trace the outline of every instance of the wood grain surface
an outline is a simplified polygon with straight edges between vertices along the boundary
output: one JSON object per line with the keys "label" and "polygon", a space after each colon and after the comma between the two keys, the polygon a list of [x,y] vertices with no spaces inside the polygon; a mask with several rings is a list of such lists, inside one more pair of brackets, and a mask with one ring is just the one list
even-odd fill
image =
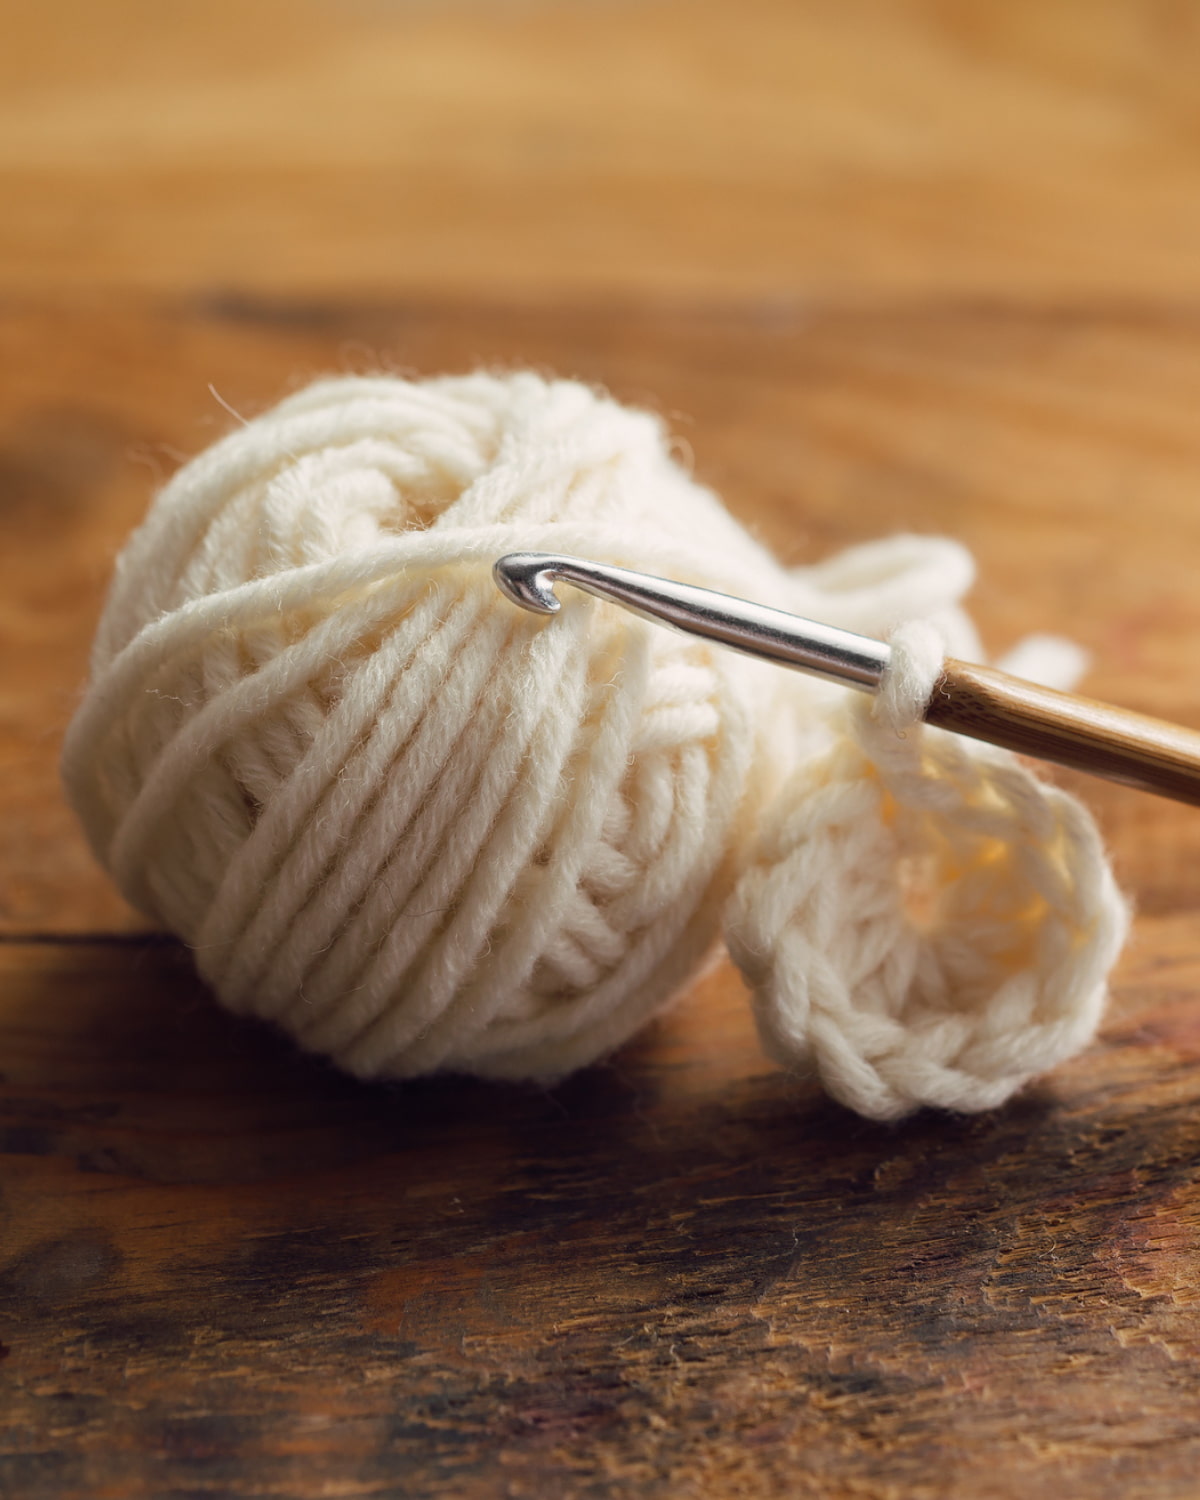
{"label": "wood grain surface", "polygon": [[1093,695],[1200,729],[1200,10],[1184,0],[743,0],[182,0],[0,1],[0,1197],[0,1495],[43,1500],[95,1497],[768,1497],[1196,1497],[1200,1481],[1200,812],[1058,771],[1096,809],[1138,916],[1100,1042],[1002,1111],[968,1120],[929,1114],[896,1128],[867,1125],[762,1060],[735,975],[720,967],[629,1049],[550,1092],[445,1080],[393,1088],[357,1085],[214,1007],[182,951],[123,906],[89,857],[58,793],[55,763],[113,555],[160,479],[222,432],[317,372],[525,363],[583,377],[666,414],[707,482],[789,561],[906,528],[961,537],[980,558],[974,612],[997,652],[1033,629],[1068,633],[1094,653]]}

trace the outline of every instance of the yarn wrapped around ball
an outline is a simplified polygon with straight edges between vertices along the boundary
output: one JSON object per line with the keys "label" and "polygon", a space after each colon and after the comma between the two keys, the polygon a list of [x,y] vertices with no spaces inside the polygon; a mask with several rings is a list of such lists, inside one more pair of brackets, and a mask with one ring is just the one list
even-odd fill
{"label": "yarn wrapped around ball", "polygon": [[[960,603],[974,570],[964,549],[942,538],[890,537],[800,569],[784,569],[675,458],[663,423],[581,384],[521,372],[423,379],[324,379],[232,433],[176,473],[122,553],[94,645],[90,680],[63,749],[64,783],[97,855],[131,903],[192,946],[200,972],[230,1011],[267,1019],[360,1078],[408,1078],[445,1071],[548,1082],[611,1053],[685,987],[724,940],[747,980],[765,1049],[787,1067],[816,1072],[833,1096],[872,1118],[896,1118],[924,1104],[965,1111],[991,1108],[1093,1036],[1127,919],[1094,824],[1082,805],[1004,753],[919,724],[945,650],[979,658],[979,643]],[[875,702],[671,632],[578,593],[549,621],[515,609],[493,587],[491,563],[512,550],[578,554],[720,589],[893,641],[893,665]]]}

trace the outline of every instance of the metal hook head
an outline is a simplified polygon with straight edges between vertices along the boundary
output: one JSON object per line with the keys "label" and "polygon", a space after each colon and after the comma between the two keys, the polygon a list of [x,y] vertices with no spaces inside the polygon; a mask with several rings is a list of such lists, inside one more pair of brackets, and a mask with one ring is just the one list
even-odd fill
{"label": "metal hook head", "polygon": [[510,553],[498,559],[493,566],[493,574],[496,584],[507,597],[519,606],[536,613],[551,615],[559,612],[561,605],[554,592],[553,584],[558,575],[551,564],[551,559],[544,553]]}

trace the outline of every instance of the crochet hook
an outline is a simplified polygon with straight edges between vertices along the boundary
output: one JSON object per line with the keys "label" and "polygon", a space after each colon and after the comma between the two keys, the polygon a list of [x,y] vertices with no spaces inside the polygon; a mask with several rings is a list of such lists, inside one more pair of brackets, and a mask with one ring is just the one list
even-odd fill
{"label": "crochet hook", "polygon": [[[1200,732],[1083,697],[1046,688],[1000,670],[947,658],[923,714],[925,723],[1195,806],[1200,806]],[[585,559],[546,553],[512,553],[498,559],[492,572],[499,587],[513,602],[536,613],[553,614],[561,608],[553,584],[564,581],[650,620],[749,655],[869,693],[878,691],[893,654],[887,643],[715,591]]]}

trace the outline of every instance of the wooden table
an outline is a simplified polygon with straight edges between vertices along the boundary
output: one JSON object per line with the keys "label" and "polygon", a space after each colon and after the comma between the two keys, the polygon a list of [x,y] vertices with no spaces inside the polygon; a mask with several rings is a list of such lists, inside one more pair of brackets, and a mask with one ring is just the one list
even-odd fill
{"label": "wooden table", "polygon": [[997,650],[1033,628],[1066,631],[1095,653],[1094,694],[1200,725],[1200,9],[1181,0],[606,0],[412,0],[1,1],[0,12],[0,817],[0,1493],[17,1497],[680,1497],[1197,1496],[1200,1479],[1200,813],[1108,786],[1064,777],[1096,808],[1139,916],[1100,1043],[999,1113],[866,1125],[761,1059],[735,975],[721,968],[621,1055],[549,1092],[443,1080],[398,1089],[357,1086],[215,1008],[175,943],[146,931],[93,866],[56,789],[55,758],[114,551],[162,476],[229,426],[317,371],[525,363],[580,375],[665,412],[733,508],[793,561],[902,528],[959,536],[981,559],[976,615]]}

